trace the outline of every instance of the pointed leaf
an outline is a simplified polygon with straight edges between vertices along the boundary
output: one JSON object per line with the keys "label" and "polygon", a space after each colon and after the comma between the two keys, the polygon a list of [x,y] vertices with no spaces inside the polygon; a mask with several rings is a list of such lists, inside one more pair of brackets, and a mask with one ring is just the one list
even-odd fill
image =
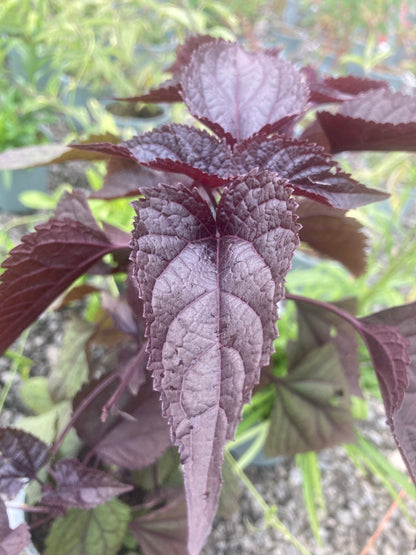
{"label": "pointed leaf", "polygon": [[287,375],[277,380],[276,399],[270,419],[270,430],[265,445],[265,452],[268,456],[289,455],[321,449],[344,442],[353,442],[355,437],[352,417],[349,405],[349,394],[345,376],[334,345],[327,344],[312,351],[295,367],[289,371]]}
{"label": "pointed leaf", "polygon": [[337,114],[332,114],[328,112],[318,112],[317,117],[319,122],[331,145],[331,152],[335,153],[347,150],[365,150],[388,151],[396,150],[411,151],[416,151],[416,99],[398,92],[382,89],[378,91],[370,91],[353,100],[344,103]]}
{"label": "pointed leaf", "polygon": [[233,166],[247,172],[256,167],[266,170],[277,172],[280,176],[286,178],[294,188],[294,193],[299,195],[306,196],[340,209],[347,209],[384,199],[388,197],[386,193],[368,188],[352,179],[350,175],[342,171],[339,165],[319,146],[306,142],[279,136],[266,139],[256,137],[235,147],[233,157]]}
{"label": "pointed leaf", "polygon": [[45,555],[91,555],[116,555],[121,547],[127,529],[127,525],[130,519],[130,510],[128,506],[114,499],[103,505],[99,506],[91,510],[75,509],[69,509],[64,517],[54,521],[46,541],[47,548]]}
{"label": "pointed leaf", "polygon": [[344,102],[351,99],[364,92],[381,88],[388,89],[388,82],[350,75],[335,78],[331,77],[321,78],[314,69],[309,66],[302,69],[305,75],[310,89],[310,100],[315,103]]}
{"label": "pointed leaf", "polygon": [[403,400],[401,405],[392,415],[389,419],[389,423],[396,442],[414,483],[416,484],[416,448],[414,440],[416,417],[416,303],[414,302],[409,304],[388,309],[365,318],[365,321],[374,325],[394,326],[399,332],[408,342],[408,351],[410,362],[407,373],[409,382],[404,394]]}
{"label": "pointed leaf", "polygon": [[244,403],[249,400],[252,387],[259,380],[260,367],[268,363],[276,330],[275,323],[277,316],[276,303],[282,296],[285,276],[298,241],[294,212],[296,205],[289,197],[290,191],[284,181],[267,172],[253,172],[234,183],[222,196],[215,221],[209,207],[195,189],[163,187],[146,191],[146,199],[134,204],[139,216],[133,236],[133,246],[136,276],[144,303],[150,354],[149,369],[153,372],[155,388],[161,391],[164,411],[169,418],[174,441],[179,445],[184,468],[190,530],[189,551],[197,554],[205,542],[216,510],[220,487],[223,452],[226,440],[232,438]]}
{"label": "pointed leaf", "polygon": [[[315,304],[296,300],[298,327],[298,337],[296,342],[288,344],[288,367],[293,368],[306,359],[309,353],[322,346],[331,343],[335,346],[341,365],[349,384],[350,392],[358,396],[362,396],[359,382],[358,345],[354,328],[340,316]],[[345,299],[332,305],[342,310],[354,314],[357,308],[356,299]]]}
{"label": "pointed leaf", "polygon": [[227,176],[233,173],[229,170],[231,163],[231,152],[225,141],[221,141],[204,130],[200,130],[196,128],[177,124],[171,124],[136,137],[123,143],[123,147],[128,148],[136,161],[153,169],[185,174],[201,183],[214,187],[224,184],[225,179],[216,178],[217,174]]}
{"label": "pointed leaf", "polygon": [[[38,317],[56,297],[106,254],[124,245],[114,245],[99,228],[93,219],[82,193],[66,194],[62,202],[58,204],[56,216],[47,222],[36,227],[36,231],[23,237],[21,243],[10,252],[9,256],[1,266],[7,269],[0,277],[0,306],[2,307],[0,317],[0,354],[18,337],[20,333]],[[70,206],[74,207],[75,211],[71,211]]]}
{"label": "pointed leaf", "polygon": [[32,479],[36,477],[37,471],[46,464],[48,457],[48,446],[44,443],[32,435],[23,431],[12,428],[0,428],[0,492],[5,494],[10,497],[14,497],[23,485],[23,478]]}
{"label": "pointed leaf", "polygon": [[187,519],[186,500],[184,495],[181,495],[176,498],[164,506],[158,509],[140,517],[130,523],[129,527],[133,535],[139,544],[141,549],[145,555],[178,555],[182,555],[187,552],[188,528]]}
{"label": "pointed leaf", "polygon": [[16,528],[12,530],[9,526],[7,511],[4,503],[0,496],[0,555],[21,555],[25,547],[29,546],[30,540],[30,533],[28,523],[22,523]]}
{"label": "pointed leaf", "polygon": [[155,88],[144,94],[136,96],[120,98],[119,97],[112,99],[119,101],[153,103],[165,103],[182,102],[181,87],[180,82],[178,78],[174,78],[165,81]]}
{"label": "pointed leaf", "polygon": [[184,69],[181,76],[181,82],[184,100],[192,114],[230,143],[239,142],[259,132],[267,134],[281,129],[296,116],[304,111],[309,93],[300,73],[288,62],[271,53],[263,52],[249,53],[236,44],[223,41],[201,45],[193,54],[190,62]]}
{"label": "pointed leaf", "polygon": [[327,256],[340,262],[354,275],[358,276],[364,273],[366,266],[366,250],[367,244],[366,237],[363,231],[363,227],[356,219],[346,216],[346,211],[337,209],[315,202],[310,199],[302,199],[299,204],[298,211],[299,221],[302,226],[299,234],[301,241],[306,243],[320,254]]}
{"label": "pointed leaf", "polygon": [[62,459],[54,464],[53,471],[53,475],[55,483],[55,488],[46,490],[42,498],[42,503],[55,506],[64,507],[73,507],[91,509],[97,506],[105,503],[111,499],[121,494],[131,490],[133,486],[116,481],[108,473],[92,468],[88,468],[76,459]]}
{"label": "pointed leaf", "polygon": [[209,43],[214,43],[218,40],[209,35],[194,35],[186,38],[185,42],[181,45],[176,48],[176,58],[174,62],[165,70],[175,75],[180,74],[186,66],[188,66],[191,60],[194,53],[201,45]]}

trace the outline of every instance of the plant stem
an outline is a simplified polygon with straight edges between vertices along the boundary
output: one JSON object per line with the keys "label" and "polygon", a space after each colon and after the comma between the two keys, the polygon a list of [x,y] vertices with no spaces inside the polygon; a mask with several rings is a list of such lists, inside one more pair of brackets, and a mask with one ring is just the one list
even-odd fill
{"label": "plant stem", "polygon": [[238,477],[262,509],[265,516],[266,524],[273,526],[277,530],[281,532],[286,539],[300,551],[304,555],[311,555],[311,553],[295,538],[281,521],[276,517],[276,508],[269,506],[250,480],[226,448],[225,454],[225,458],[234,472]]}
{"label": "plant stem", "polygon": [[77,408],[73,414],[70,420],[60,435],[56,440],[52,448],[51,455],[53,458],[56,455],[64,440],[66,435],[72,427],[75,422],[82,413],[87,407],[90,403],[96,397],[107,387],[114,381],[119,377],[115,374],[110,374],[84,399]]}

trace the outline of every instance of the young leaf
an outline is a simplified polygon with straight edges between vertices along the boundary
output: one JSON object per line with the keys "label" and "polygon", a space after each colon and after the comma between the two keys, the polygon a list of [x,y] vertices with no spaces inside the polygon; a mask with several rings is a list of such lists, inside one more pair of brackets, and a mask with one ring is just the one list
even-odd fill
{"label": "young leaf", "polygon": [[175,498],[162,507],[149,513],[139,517],[130,523],[129,527],[133,535],[139,544],[141,549],[145,555],[181,555],[187,552],[188,527],[187,520],[186,500],[184,495],[180,495]]}
{"label": "young leaf", "polygon": [[364,273],[366,266],[366,248],[367,244],[366,237],[363,231],[363,227],[356,219],[346,216],[346,211],[332,208],[308,199],[300,199],[298,210],[299,221],[302,226],[299,234],[301,241],[306,243],[320,254],[339,261],[355,276],[359,276]]}
{"label": "young leaf", "polygon": [[414,483],[416,484],[416,449],[414,439],[414,428],[416,417],[416,303],[414,302],[409,304],[388,309],[365,318],[364,321],[369,324],[387,326],[394,326],[399,332],[408,342],[408,351],[410,362],[407,373],[409,383],[405,391],[401,406],[393,413],[389,419],[389,424],[400,452],[405,462]]}
{"label": "young leaf", "polygon": [[130,510],[128,506],[113,498],[112,500],[91,510],[79,509],[69,509],[64,517],[54,521],[46,541],[45,555],[96,555],[116,555],[122,544],[130,517]]}
{"label": "young leaf", "polygon": [[36,227],[36,231],[23,237],[21,243],[11,251],[9,257],[1,266],[7,269],[0,277],[0,306],[2,307],[0,317],[0,354],[18,337],[20,333],[38,317],[58,295],[62,293],[67,287],[107,253],[125,246],[115,244],[99,229],[90,212],[84,196],[80,191],[65,195],[62,203],[58,203],[55,217],[47,222]]}
{"label": "young leaf", "polygon": [[291,369],[286,376],[276,379],[276,398],[270,418],[270,429],[265,445],[265,453],[271,457],[284,454],[289,455],[322,449],[343,442],[354,442],[354,428],[349,403],[349,392],[345,377],[335,346],[329,343],[308,353],[301,362]]}
{"label": "young leaf", "polygon": [[62,459],[54,464],[53,471],[53,476],[55,483],[55,489],[50,488],[46,489],[42,498],[42,503],[65,508],[72,507],[91,509],[97,506],[105,503],[111,499],[121,494],[131,490],[133,486],[116,481],[108,473],[92,468],[88,468],[76,459]]}
{"label": "young leaf", "polygon": [[416,98],[384,89],[376,91],[370,91],[361,95],[355,99],[344,103],[337,114],[332,114],[328,112],[318,112],[317,117],[320,124],[331,145],[331,152],[336,153],[347,150],[353,151],[360,150],[393,151],[391,150],[416,151]]}
{"label": "young leaf", "polygon": [[181,75],[182,94],[185,102],[192,114],[230,143],[239,142],[259,132],[266,134],[282,130],[287,123],[304,111],[309,95],[309,91],[300,74],[290,63],[271,53],[263,52],[249,53],[236,44],[223,41],[217,41],[201,45],[193,54],[190,62],[184,69]]}
{"label": "young leaf", "polygon": [[48,446],[37,438],[30,434],[20,430],[12,428],[0,428],[0,492],[5,494],[10,497],[14,497],[22,487],[24,478],[32,479],[36,477],[37,471],[46,464],[48,457]]}
{"label": "young leaf", "polygon": [[30,542],[30,533],[28,523],[22,523],[16,528],[12,530],[9,526],[7,511],[4,502],[0,496],[0,555],[19,555],[23,552],[24,548],[28,546]]}
{"label": "young leaf", "polygon": [[189,546],[190,553],[199,553],[209,532],[218,502],[223,454],[226,439],[232,439],[244,403],[249,400],[252,387],[259,380],[260,367],[268,363],[276,333],[277,301],[283,296],[283,283],[298,241],[294,202],[289,198],[290,190],[285,182],[272,173],[255,171],[237,180],[225,191],[217,208],[217,216],[215,221],[210,208],[195,189],[191,190],[182,185],[147,190],[145,199],[134,204],[138,216],[133,237],[133,253],[136,275],[144,305],[150,356],[149,369],[153,372],[155,388],[161,391],[164,412],[169,418],[174,441],[179,445],[184,467],[190,533]]}

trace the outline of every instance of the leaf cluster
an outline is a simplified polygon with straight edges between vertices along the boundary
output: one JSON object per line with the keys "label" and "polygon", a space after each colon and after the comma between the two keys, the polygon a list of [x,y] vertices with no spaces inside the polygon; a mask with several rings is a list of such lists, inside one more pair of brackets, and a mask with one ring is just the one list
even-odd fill
{"label": "leaf cluster", "polygon": [[[415,302],[358,318],[355,303],[349,298],[330,303],[285,292],[285,280],[294,254],[301,242],[323,256],[337,260],[357,276],[365,270],[366,242],[362,226],[347,210],[387,198],[387,193],[364,186],[343,170],[332,155],[348,150],[416,150],[416,100],[390,90],[386,83],[354,77],[324,78],[310,68],[297,69],[274,50],[248,51],[237,44],[205,36],[190,37],[178,51],[169,80],[147,94],[123,100],[135,102],[183,102],[202,126],[170,124],[123,142],[110,141],[76,145],[78,154],[63,153],[60,161],[72,156],[110,157],[103,188],[89,196],[102,199],[135,197],[133,230],[130,236],[107,224],[100,227],[89,210],[85,192],[65,193],[52,218],[23,239],[4,263],[0,295],[0,347],[3,351],[65,290],[85,273],[126,275],[125,293],[120,300],[104,295],[103,306],[107,315],[84,344],[88,367],[75,391],[66,375],[50,376],[49,391],[57,399],[70,401],[73,414],[49,451],[47,445],[15,430],[4,430],[0,446],[4,461],[3,493],[14,494],[24,479],[38,479],[38,470],[48,463],[47,478],[42,483],[42,504],[62,511],[70,507],[94,512],[81,518],[70,508],[65,517],[78,530],[99,517],[94,511],[121,493],[124,500],[139,484],[136,471],[156,462],[171,442],[178,448],[183,468],[187,530],[180,517],[175,533],[181,550],[185,540],[190,554],[200,553],[210,530],[218,505],[225,446],[234,437],[245,403],[249,403],[253,390],[271,392],[270,424],[264,447],[268,455],[304,453],[355,440],[349,397],[361,394],[356,333],[362,338],[371,357],[392,432],[413,480],[416,476],[413,442],[416,309]],[[175,510],[185,508],[184,500],[171,502],[166,496],[159,507],[130,523],[130,530],[146,553],[157,553]],[[277,333],[278,305],[285,299],[297,305],[297,337],[286,343],[286,368],[270,364]],[[62,441],[73,426],[83,446],[76,458],[59,458]],[[109,356],[102,357],[98,371],[91,350],[97,343],[105,346]],[[21,456],[20,444],[25,441],[38,455]],[[90,294],[91,289],[73,289],[71,299]],[[114,470],[121,484],[96,467]],[[146,505],[143,500],[129,500],[141,511]],[[148,533],[157,528],[158,548]],[[53,525],[51,538],[62,527]]]}

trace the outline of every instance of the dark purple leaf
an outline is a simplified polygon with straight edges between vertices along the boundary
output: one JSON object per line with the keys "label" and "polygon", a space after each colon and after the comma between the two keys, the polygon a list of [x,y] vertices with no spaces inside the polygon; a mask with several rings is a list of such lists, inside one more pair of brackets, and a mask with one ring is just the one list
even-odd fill
{"label": "dark purple leaf", "polygon": [[183,101],[181,93],[181,86],[178,78],[174,78],[165,81],[155,88],[144,94],[136,96],[120,98],[118,97],[113,99],[118,101],[152,103],[166,103],[181,102]]}
{"label": "dark purple leaf", "polygon": [[408,344],[407,348],[410,361],[407,373],[409,382],[404,394],[403,400],[401,406],[393,413],[389,419],[390,426],[399,449],[414,483],[416,483],[416,449],[415,436],[416,414],[416,303],[414,302],[407,305],[392,308],[372,315],[364,319],[365,322],[372,325],[395,327],[401,335],[407,340]]}
{"label": "dark purple leaf", "polygon": [[405,390],[408,385],[408,380],[407,369],[409,362],[409,356],[407,350],[408,342],[395,328],[384,323],[379,323],[371,317],[360,319],[357,328],[364,340],[369,351],[378,380],[386,411],[387,417],[390,419],[395,412],[399,409],[402,403]]}
{"label": "dark purple leaf", "polygon": [[[329,343],[333,343],[336,348],[340,363],[348,382],[350,392],[358,396],[363,396],[359,384],[358,345],[354,328],[340,316],[317,305],[296,300],[298,327],[298,337],[296,343],[290,343],[288,347],[288,368],[293,368],[305,360],[310,352]],[[333,304],[338,308],[350,314],[355,314],[357,306],[356,299],[345,299]]]}
{"label": "dark purple leaf", "polygon": [[190,530],[189,549],[192,553],[199,552],[206,539],[217,507],[221,478],[221,467],[225,442],[233,437],[243,404],[249,400],[252,387],[259,379],[260,368],[268,363],[276,335],[277,301],[283,296],[283,283],[298,241],[295,208],[285,181],[268,172],[254,172],[234,182],[231,189],[225,190],[218,207],[215,221],[210,208],[195,189],[163,187],[146,191],[146,199],[134,203],[138,216],[133,237],[133,249],[136,275],[144,303],[150,357],[149,368],[153,373],[155,388],[160,391],[165,414],[169,417],[173,438],[179,446],[184,468]]}
{"label": "dark purple leaf", "polygon": [[166,172],[160,172],[138,165],[135,161],[124,158],[112,157],[107,164],[107,173],[104,179],[103,186],[100,190],[91,192],[89,198],[111,199],[128,197],[133,196],[137,197],[140,189],[154,186],[160,183],[166,183],[171,184],[188,179],[186,176],[173,175]]}
{"label": "dark purple leaf", "polygon": [[162,507],[138,518],[130,523],[129,527],[134,537],[137,541],[144,555],[182,555],[187,552],[188,530],[186,500],[184,495],[180,495]]}
{"label": "dark purple leaf", "polygon": [[100,470],[86,467],[82,463],[75,459],[62,459],[54,464],[53,471],[53,476],[55,483],[54,490],[50,487],[45,491],[41,502],[45,504],[66,508],[71,507],[90,509],[105,503],[111,499],[126,492],[131,490],[133,486],[119,482],[114,479],[108,474]]}
{"label": "dark purple leaf", "polygon": [[377,91],[370,91],[361,95],[355,99],[344,103],[337,114],[332,114],[328,112],[318,112],[317,117],[319,122],[331,145],[331,152],[335,153],[347,150],[364,150],[389,151],[393,150],[416,151],[416,99],[398,92],[382,89]]}
{"label": "dark purple leaf", "polygon": [[25,547],[29,546],[30,540],[30,533],[28,523],[22,523],[16,528],[12,530],[9,526],[7,511],[3,501],[0,497],[0,555],[21,555]]}
{"label": "dark purple leaf", "polygon": [[39,469],[46,464],[48,457],[48,446],[37,438],[30,434],[21,430],[10,428],[0,428],[0,492],[5,494],[10,497],[14,497],[23,485],[23,479],[34,479]]}
{"label": "dark purple leaf", "polygon": [[106,254],[124,246],[113,244],[98,227],[91,214],[83,194],[79,191],[71,194],[66,194],[57,207],[56,216],[47,222],[36,227],[36,231],[23,237],[21,243],[10,252],[9,256],[1,266],[7,269],[0,277],[0,304],[1,308],[0,321],[0,354],[19,336],[21,332],[37,318],[62,292]]}
{"label": "dark purple leaf", "polygon": [[269,53],[263,52],[248,53],[237,44],[223,41],[217,41],[201,45],[193,54],[190,62],[183,70],[181,80],[183,98],[191,113],[230,143],[239,142],[259,132],[267,134],[281,129],[296,116],[304,111],[308,99],[309,91],[300,74],[290,63]]}
{"label": "dark purple leaf", "polygon": [[364,273],[366,266],[366,248],[367,244],[366,237],[363,231],[363,227],[355,218],[345,216],[345,211],[326,206],[308,199],[301,199],[297,212],[302,228],[299,233],[301,241],[306,243],[320,254],[339,261],[355,276],[359,276]]}
{"label": "dark purple leaf", "polygon": [[218,40],[209,35],[195,35],[193,36],[189,36],[182,45],[179,45],[176,50],[176,58],[172,65],[167,68],[166,71],[176,75],[180,74],[183,70],[189,64],[194,53],[201,45],[209,43],[214,43]]}
{"label": "dark purple leaf", "polygon": [[278,136],[267,139],[258,136],[235,147],[233,157],[233,166],[239,169],[241,174],[244,170],[247,172],[256,167],[265,170],[276,172],[282,177],[286,178],[294,188],[294,193],[311,198],[329,204],[335,208],[346,209],[352,208],[372,202],[385,199],[388,195],[383,192],[367,188],[353,179],[350,175],[342,171],[338,164],[319,146],[303,141]]}
{"label": "dark purple leaf", "polygon": [[315,103],[321,103],[344,102],[351,99],[364,92],[381,88],[388,89],[388,83],[384,81],[355,76],[351,75],[334,78],[335,77],[328,77],[324,78],[320,77],[314,69],[309,66],[302,69],[305,75],[310,89],[310,100]]}
{"label": "dark purple leaf", "polygon": [[[212,187],[223,185],[226,180],[219,177],[221,175],[228,176],[236,173],[231,170],[231,151],[225,142],[218,139],[204,130],[200,130],[196,128],[177,124],[171,124],[136,137],[123,143],[123,147],[128,148],[131,154],[137,162],[153,169],[185,174],[199,182]],[[248,173],[243,171],[238,173]]]}
{"label": "dark purple leaf", "polygon": [[[133,396],[125,392],[121,395],[118,404],[118,408],[124,416],[114,414],[110,414],[104,423],[101,418],[103,408],[115,390],[114,386],[110,385],[88,405],[81,418],[75,424],[76,431],[83,441],[92,448],[94,453],[107,463],[131,469],[140,469],[156,461],[170,444],[170,434],[166,421],[161,414],[161,408],[158,394],[152,391],[150,382],[147,386],[140,387],[138,394]],[[74,400],[74,410],[86,397],[100,382],[92,382],[83,389]],[[144,362],[135,360],[139,368],[144,369]],[[130,358],[130,363],[135,359]]]}
{"label": "dark purple leaf", "polygon": [[329,343],[311,351],[294,367],[289,370],[286,376],[276,379],[276,398],[270,418],[270,430],[265,443],[265,452],[268,456],[289,455],[326,448],[344,442],[353,442],[355,438],[353,422],[350,407],[348,385],[335,346]]}

